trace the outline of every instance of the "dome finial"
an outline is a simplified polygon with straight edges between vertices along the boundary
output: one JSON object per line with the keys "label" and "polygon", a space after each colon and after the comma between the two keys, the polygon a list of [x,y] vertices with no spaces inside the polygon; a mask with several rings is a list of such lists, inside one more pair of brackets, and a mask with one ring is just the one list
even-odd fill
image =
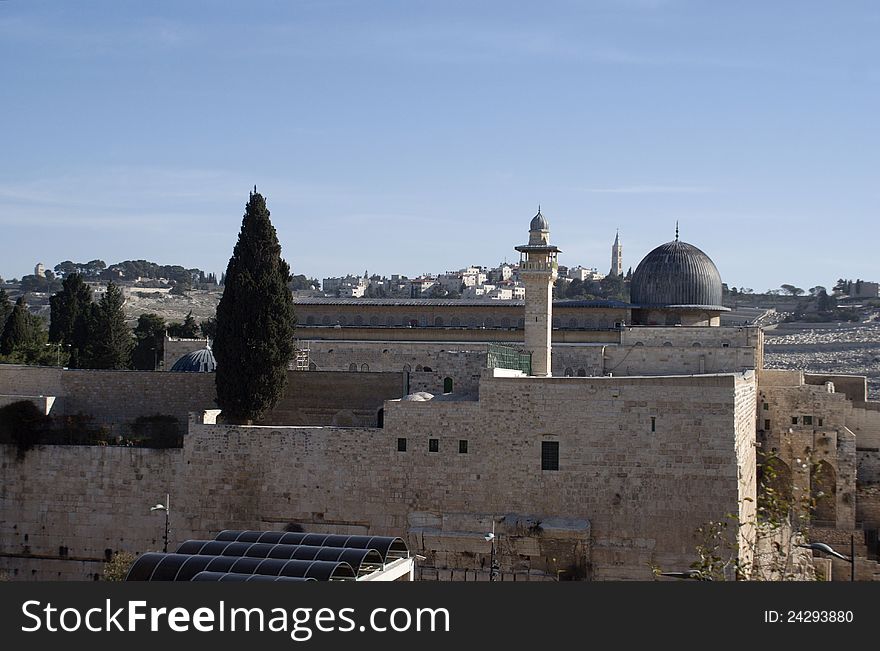
{"label": "dome finial", "polygon": [[541,206],[539,202],[538,207],[538,214],[542,213],[541,212]]}
{"label": "dome finial", "polygon": [[676,220],[675,237],[675,241],[679,241],[679,224],[678,220]]}

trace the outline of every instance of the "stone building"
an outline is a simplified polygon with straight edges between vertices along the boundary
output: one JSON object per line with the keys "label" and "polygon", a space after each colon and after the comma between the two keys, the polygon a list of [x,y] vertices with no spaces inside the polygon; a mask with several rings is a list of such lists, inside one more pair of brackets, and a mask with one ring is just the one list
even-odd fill
{"label": "stone building", "polygon": [[[118,549],[141,553],[159,546],[163,529],[147,508],[166,493],[172,494],[171,543],[212,536],[222,529],[279,529],[402,536],[425,560],[416,571],[421,579],[488,580],[490,552],[484,533],[495,530],[503,580],[650,579],[653,565],[669,570],[686,569],[695,558],[696,528],[732,513],[743,523],[754,522],[760,458],[769,453],[787,490],[812,495],[810,536],[836,545],[857,540],[858,578],[876,578],[870,534],[880,527],[880,405],[865,400],[864,379],[763,370],[763,334],[759,327],[719,327],[721,276],[706,254],[676,239],[648,255],[633,278],[632,304],[552,302],[544,289],[552,281],[558,249],[549,244],[549,224],[540,212],[532,221],[519,272],[534,273],[523,304],[488,305],[454,301],[350,301],[334,299],[298,303],[299,336],[309,339],[310,371],[289,373],[290,389],[260,427],[218,425],[211,374],[92,371],[0,366],[0,404],[26,399],[59,416],[87,413],[99,422],[123,429],[136,417],[169,413],[187,429],[181,448],[39,445],[19,457],[13,446],[0,445],[4,480],[0,500],[0,567],[10,579],[90,578],[98,574],[107,555]],[[744,562],[751,559],[755,530],[746,525],[735,533]],[[792,560],[802,552],[789,537],[786,550]]]}

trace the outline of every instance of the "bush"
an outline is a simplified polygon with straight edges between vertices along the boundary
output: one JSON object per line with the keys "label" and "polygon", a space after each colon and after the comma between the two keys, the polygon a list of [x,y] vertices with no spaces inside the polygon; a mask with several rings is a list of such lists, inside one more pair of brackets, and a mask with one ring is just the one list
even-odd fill
{"label": "bush", "polygon": [[151,416],[140,416],[132,423],[131,428],[133,435],[131,443],[139,447],[162,448],[182,447],[182,430],[180,421],[176,417],[169,415],[156,414]]}
{"label": "bush", "polygon": [[40,442],[51,424],[51,419],[39,409],[30,401],[24,400],[15,402],[0,408],[0,442],[14,444],[18,447],[17,456],[21,460],[27,451]]}
{"label": "bush", "polygon": [[132,564],[135,562],[135,555],[125,551],[118,551],[113,553],[111,559],[105,562],[103,577],[105,581],[124,581]]}

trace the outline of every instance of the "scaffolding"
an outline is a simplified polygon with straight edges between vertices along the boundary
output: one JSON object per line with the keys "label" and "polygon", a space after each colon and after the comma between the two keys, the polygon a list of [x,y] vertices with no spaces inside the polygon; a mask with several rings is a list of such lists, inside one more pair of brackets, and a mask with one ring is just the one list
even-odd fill
{"label": "scaffolding", "polygon": [[531,375],[531,353],[523,352],[512,345],[499,343],[490,343],[488,348],[487,359],[487,368],[501,368],[521,371],[527,375]]}
{"label": "scaffolding", "polygon": [[294,358],[291,366],[292,370],[301,371],[308,371],[310,368],[310,342],[306,341],[296,340],[294,350]]}

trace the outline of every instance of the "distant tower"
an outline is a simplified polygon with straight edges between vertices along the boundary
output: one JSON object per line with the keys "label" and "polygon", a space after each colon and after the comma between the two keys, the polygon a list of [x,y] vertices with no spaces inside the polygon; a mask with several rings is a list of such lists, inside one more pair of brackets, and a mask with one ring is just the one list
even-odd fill
{"label": "distant tower", "polygon": [[524,323],[526,348],[531,354],[532,376],[551,376],[552,298],[553,283],[557,278],[557,256],[559,249],[549,244],[549,224],[538,208],[538,214],[530,221],[529,244],[515,247],[521,254],[519,272],[525,286],[525,318]]}
{"label": "distant tower", "polygon": [[45,277],[45,268],[43,264],[38,262],[35,266],[34,271],[34,275],[38,277]]}
{"label": "distant tower", "polygon": [[609,274],[611,276],[619,276],[623,275],[622,245],[620,244],[619,237],[619,231],[615,235],[615,240],[612,246],[611,267]]}

